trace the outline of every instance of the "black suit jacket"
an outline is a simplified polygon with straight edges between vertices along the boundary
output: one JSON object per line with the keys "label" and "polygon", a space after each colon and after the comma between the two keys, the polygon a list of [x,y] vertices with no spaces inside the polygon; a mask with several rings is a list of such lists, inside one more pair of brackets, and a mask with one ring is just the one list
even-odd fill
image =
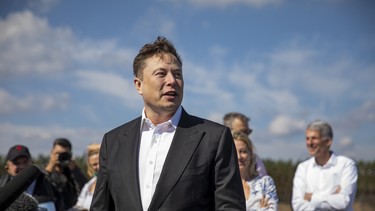
{"label": "black suit jacket", "polygon": [[[239,172],[236,151],[230,131],[227,127],[204,119],[189,115],[183,109],[181,118],[177,128],[152,199],[148,210],[169,210],[173,211],[182,210],[246,210],[244,194]],[[137,211],[142,209],[138,174],[138,164],[141,116],[105,134],[102,142],[100,156],[100,168],[96,188],[90,210],[94,211],[101,210]]]}
{"label": "black suit jacket", "polygon": [[[32,195],[38,202],[38,203],[53,202],[57,211],[63,211],[64,209],[63,198],[62,196],[53,186],[46,178],[46,174],[43,172],[37,176],[35,186]],[[0,180],[0,187],[6,186],[4,185],[11,180],[11,176],[7,173],[1,177]]]}

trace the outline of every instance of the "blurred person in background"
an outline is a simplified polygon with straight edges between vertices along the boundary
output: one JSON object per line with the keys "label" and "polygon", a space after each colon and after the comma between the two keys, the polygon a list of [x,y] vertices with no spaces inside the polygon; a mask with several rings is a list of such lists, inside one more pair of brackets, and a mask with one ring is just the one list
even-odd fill
{"label": "blurred person in background", "polygon": [[256,168],[256,159],[254,146],[251,140],[248,135],[240,131],[236,131],[232,133],[234,141],[236,147],[238,159],[238,163],[240,171],[242,182],[243,187],[246,200],[246,207],[247,211],[278,211],[278,199],[277,195],[276,188],[274,181],[271,176],[265,175],[264,176],[258,175]]}
{"label": "blurred person in background", "polygon": [[293,183],[292,204],[293,210],[297,211],[308,210],[339,210],[352,211],[356,192],[358,175],[357,170],[357,164],[351,158],[336,154],[330,149],[333,141],[333,131],[331,125],[327,122],[321,120],[317,120],[310,123],[306,129],[306,146],[308,151],[311,156],[308,160],[301,162],[298,166],[294,178]]}
{"label": "blurred person in background", "polygon": [[[228,127],[229,127],[232,132],[239,131],[243,132],[244,133],[249,136],[252,132],[253,131],[249,126],[249,124],[250,118],[241,113],[235,112],[232,112],[225,114],[223,118],[223,124]],[[256,154],[255,153],[256,161],[256,169],[258,172],[259,176],[262,176],[267,175],[267,171],[265,166],[260,157]]]}
{"label": "blurred person in background", "polygon": [[87,160],[86,158],[87,168],[87,174],[89,178],[91,178],[84,186],[78,198],[78,200],[75,207],[76,210],[89,210],[93,196],[96,185],[97,178],[97,174],[99,170],[99,160],[100,144],[89,144],[87,148],[87,154],[86,152]]}
{"label": "blurred person in background", "polygon": [[72,147],[71,143],[68,139],[64,138],[57,138],[53,143],[53,147],[50,153],[50,158],[48,163],[45,169],[48,173],[48,179],[56,189],[60,192],[63,197],[64,203],[64,209],[67,210],[71,208],[76,204],[78,196],[80,192],[87,180],[86,176],[82,173],[81,169],[77,166],[75,161],[72,158]]}
{"label": "blurred person in background", "polygon": [[[45,210],[52,211],[58,210],[59,211],[63,210],[63,200],[61,195],[52,185],[46,178],[46,172],[41,172],[37,177],[26,190],[25,192],[30,195],[35,199],[36,199],[40,208],[45,208]],[[9,149],[8,153],[6,157],[6,161],[5,168],[7,173],[0,178],[0,187],[2,187],[14,177],[24,170],[27,167],[32,165],[32,160],[31,155],[29,150],[26,146],[20,145],[15,145]],[[17,209],[14,207],[18,207],[17,203],[9,209]],[[20,196],[21,198],[24,196]]]}

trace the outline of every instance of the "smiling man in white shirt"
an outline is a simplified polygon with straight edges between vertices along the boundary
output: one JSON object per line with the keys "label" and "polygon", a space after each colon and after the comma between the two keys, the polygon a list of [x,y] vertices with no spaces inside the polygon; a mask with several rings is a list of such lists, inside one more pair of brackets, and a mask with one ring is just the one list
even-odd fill
{"label": "smiling man in white shirt", "polygon": [[333,133],[332,128],[329,123],[321,120],[316,120],[309,124],[306,129],[306,146],[311,158],[299,164],[296,171],[293,182],[293,187],[292,206],[294,211],[307,210],[345,210],[349,211],[353,210],[353,206],[357,185],[357,164],[351,159],[347,157],[335,154],[330,148],[333,140]]}

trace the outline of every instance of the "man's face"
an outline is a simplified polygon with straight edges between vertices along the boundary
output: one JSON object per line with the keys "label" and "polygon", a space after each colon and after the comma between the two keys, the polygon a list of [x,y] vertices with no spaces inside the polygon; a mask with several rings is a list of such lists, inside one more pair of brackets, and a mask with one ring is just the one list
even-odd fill
{"label": "man's face", "polygon": [[15,176],[27,167],[31,165],[32,163],[32,162],[30,158],[25,156],[22,156],[17,158],[12,161],[7,161],[6,169],[9,175],[14,176]]}
{"label": "man's face", "polygon": [[70,153],[71,151],[68,147],[64,147],[60,145],[56,144],[58,145],[55,145],[51,152],[51,156],[52,156],[54,160],[58,161],[58,158],[61,153],[66,153],[66,152]]}
{"label": "man's face", "polygon": [[250,135],[252,131],[252,129],[250,129],[248,123],[238,118],[235,118],[232,123],[231,128],[232,131],[239,131],[243,132],[248,135]]}
{"label": "man's face", "polygon": [[147,116],[148,112],[152,113],[161,114],[173,114],[178,108],[181,104],[183,97],[183,86],[184,84],[181,65],[175,57],[171,54],[166,54],[162,57],[158,56],[154,56],[146,60],[146,64],[143,70],[143,79],[138,78],[134,79],[134,83],[136,87],[139,94],[143,97],[146,113]]}
{"label": "man's face", "polygon": [[307,149],[310,155],[315,157],[324,156],[329,154],[330,144],[331,146],[332,140],[330,139],[322,139],[320,132],[316,130],[306,130],[306,143]]}

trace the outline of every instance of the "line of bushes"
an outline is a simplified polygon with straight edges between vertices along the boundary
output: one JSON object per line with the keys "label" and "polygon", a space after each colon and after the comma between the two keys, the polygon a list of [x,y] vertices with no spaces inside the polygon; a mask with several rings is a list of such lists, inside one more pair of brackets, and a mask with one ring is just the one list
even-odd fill
{"label": "line of bushes", "polygon": [[[263,161],[267,169],[269,175],[274,179],[276,186],[280,202],[289,203],[291,199],[294,173],[296,169],[299,162],[267,159]],[[358,181],[356,199],[359,200],[367,198],[369,196],[375,196],[375,161],[358,161]],[[40,155],[33,159],[34,163],[39,166],[42,167],[47,164],[49,157],[45,155]],[[85,155],[75,157],[76,164],[81,168],[84,173],[86,173],[86,168]],[[0,155],[0,175],[3,175],[5,172],[4,166],[5,162],[5,157]]]}
{"label": "line of bushes", "polygon": [[[269,175],[273,177],[276,185],[279,198],[280,201],[289,203],[291,199],[294,173],[296,169],[299,162],[285,161],[277,161],[268,159],[263,160]],[[375,197],[375,161],[358,161],[358,178],[356,198],[358,200],[365,198],[370,195]]]}

